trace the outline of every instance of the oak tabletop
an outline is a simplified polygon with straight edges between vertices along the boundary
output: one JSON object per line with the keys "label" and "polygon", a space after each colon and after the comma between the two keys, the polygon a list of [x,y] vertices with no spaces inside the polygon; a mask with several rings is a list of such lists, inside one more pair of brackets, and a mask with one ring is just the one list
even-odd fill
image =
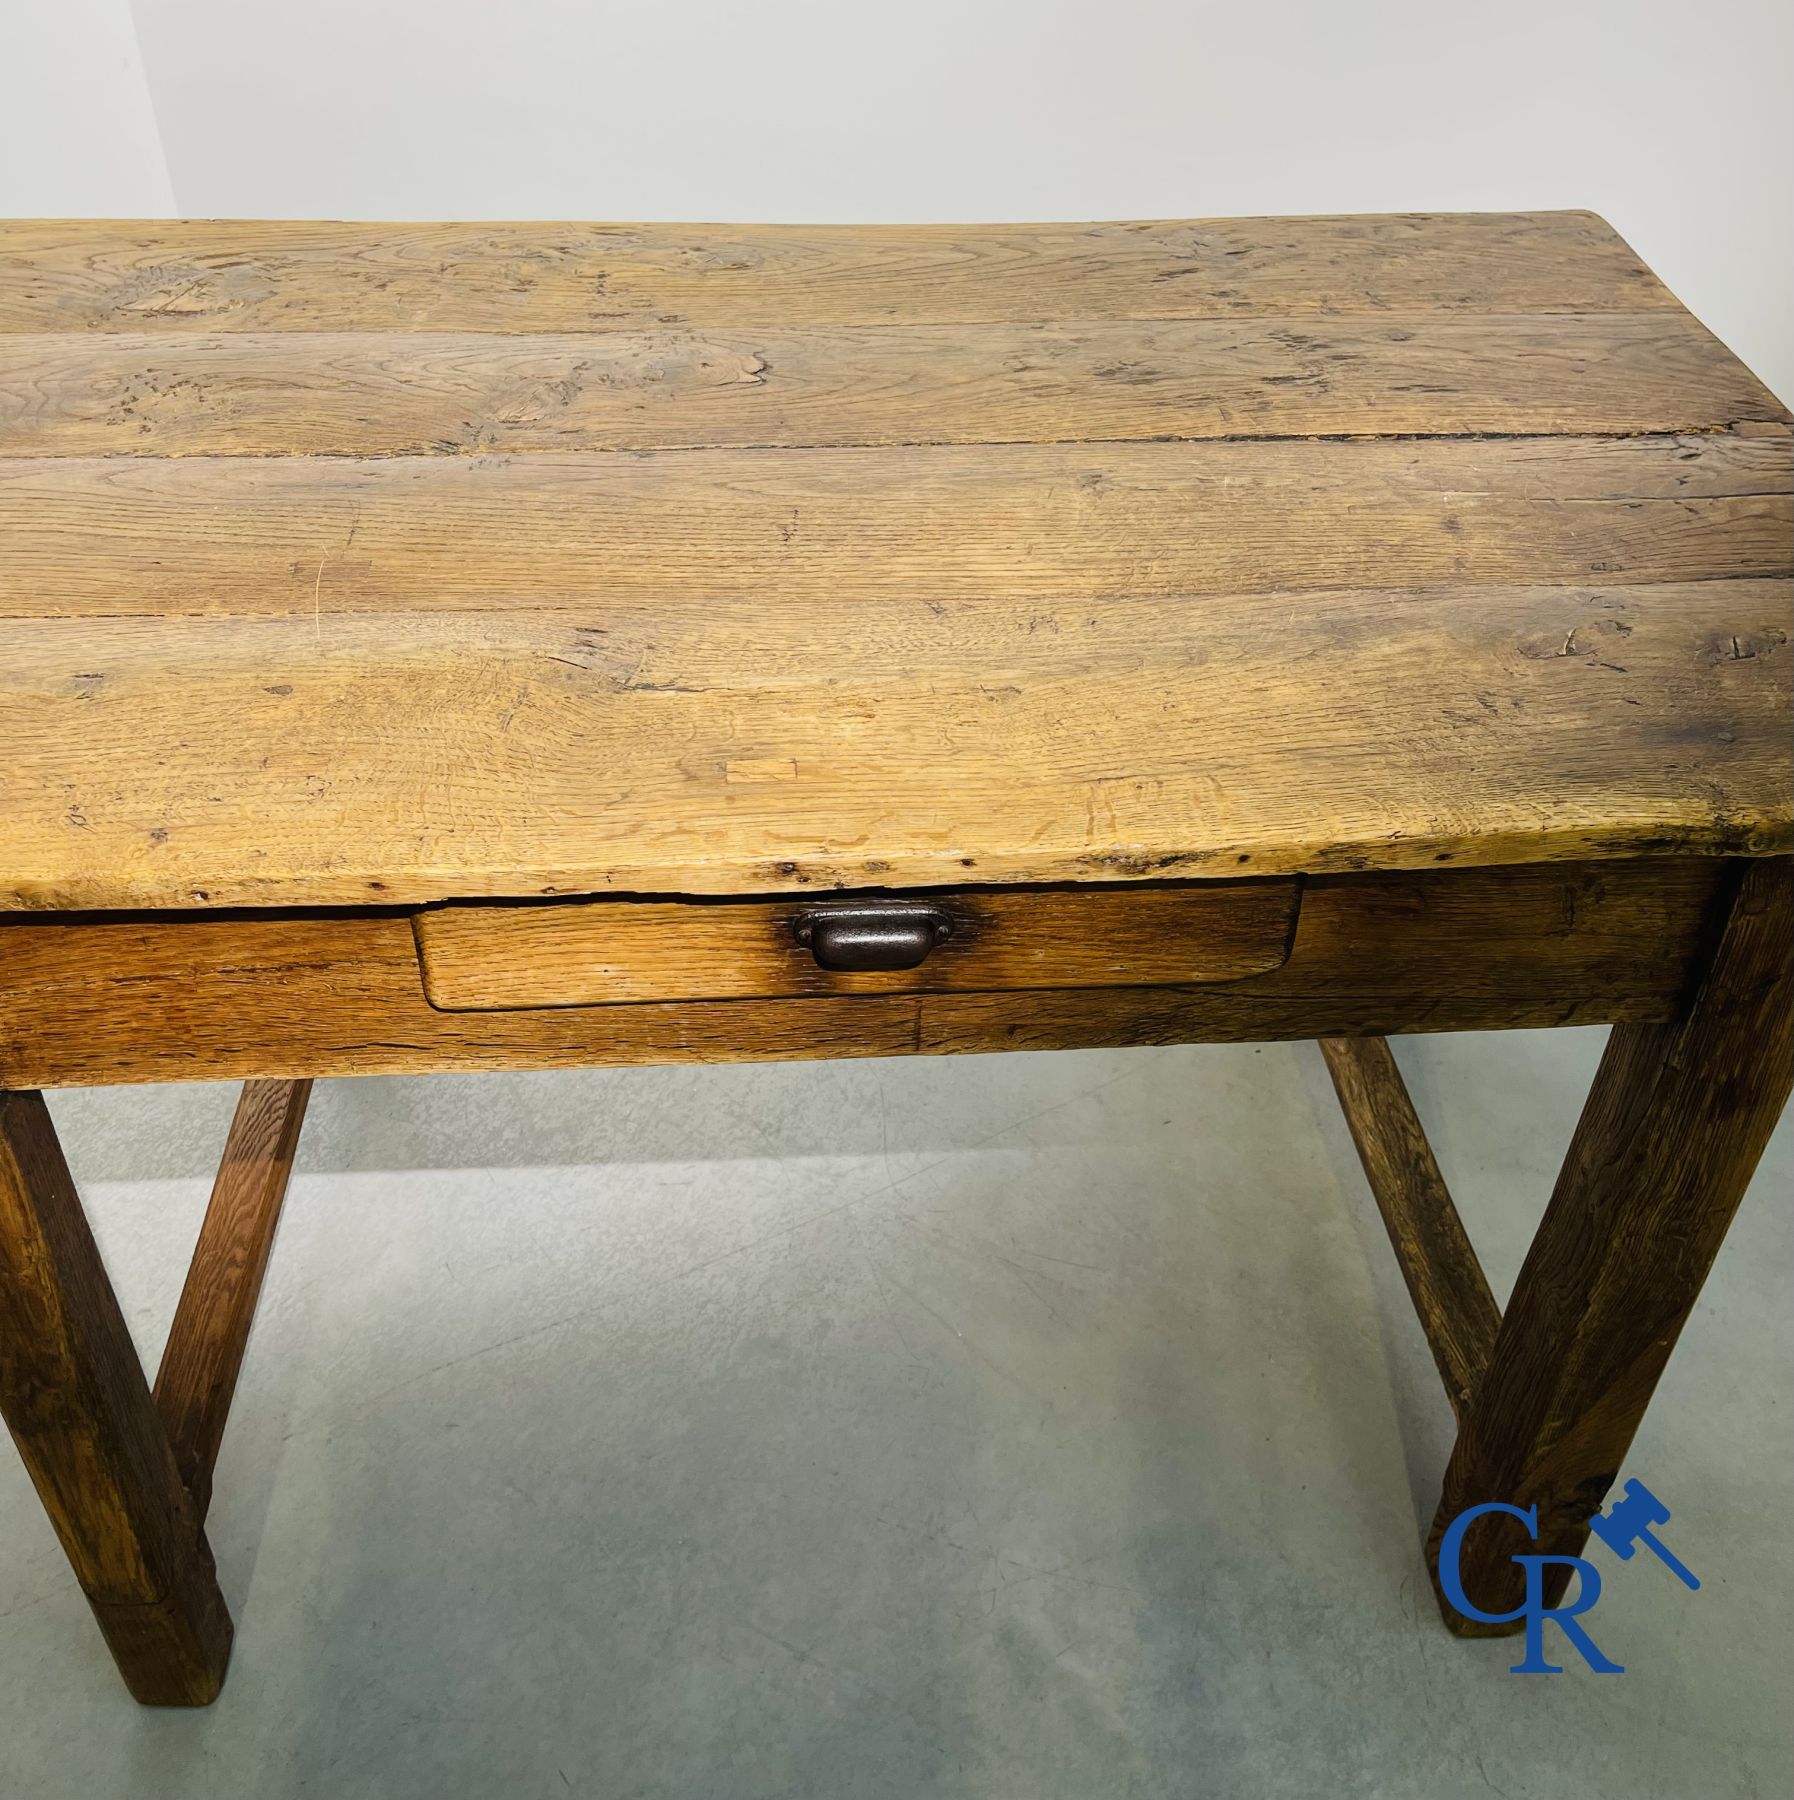
{"label": "oak tabletop", "polygon": [[0,907],[74,909],[337,905],[576,892],[695,893],[1272,874],[1661,854],[1780,854],[1794,842],[1789,733],[1794,474],[1788,413],[1595,216],[1565,213],[1000,226],[838,227],[62,221],[0,226]]}

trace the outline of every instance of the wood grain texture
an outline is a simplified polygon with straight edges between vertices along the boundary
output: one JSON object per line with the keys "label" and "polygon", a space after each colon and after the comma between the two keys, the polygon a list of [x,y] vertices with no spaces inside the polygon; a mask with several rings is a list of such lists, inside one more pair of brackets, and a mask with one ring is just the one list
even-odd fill
{"label": "wood grain texture", "polygon": [[683,328],[591,335],[416,332],[0,335],[0,455],[347,455],[1287,437],[1344,434],[1568,434],[1699,431],[1783,417],[1781,404],[1687,314],[1661,308],[1634,314],[1479,316],[1431,313],[1315,320],[1072,321],[1038,324],[805,327],[702,333]]}
{"label": "wood grain texture", "polygon": [[1124,988],[976,994],[865,995],[449,1013],[427,1003],[409,914],[397,910],[253,915],[194,913],[114,919],[0,920],[0,1084],[51,1086],[181,1079],[286,1077],[991,1051],[1660,1020],[1672,1014],[1706,939],[1706,919],[1723,865],[1693,858],[1308,879],[1288,962],[1269,973],[1207,988]]}
{"label": "wood grain texture", "polygon": [[21,224],[0,229],[0,910],[292,906],[628,892],[750,895],[808,888],[1227,876],[1671,853],[1779,853],[1792,841],[1788,742],[1794,456],[1786,414],[1596,219],[1556,214],[1026,227],[865,228]]}
{"label": "wood grain texture", "polygon": [[312,1084],[309,1080],[246,1082],[240,1096],[196,1247],[169,1332],[153,1391],[182,1480],[201,1519],[209,1508],[214,1469],[273,1244]]}
{"label": "wood grain texture", "polygon": [[1406,1284],[1456,1415],[1465,1418],[1488,1363],[1501,1316],[1386,1040],[1380,1037],[1322,1038],[1319,1044]]}
{"label": "wood grain texture", "polygon": [[[1689,1005],[1667,1023],[1622,1025],[1613,1032],[1545,1215],[1519,1274],[1472,1408],[1460,1427],[1428,1547],[1433,1573],[1442,1532],[1464,1507],[1488,1499],[1539,1509],[1536,1547],[1504,1516],[1478,1520],[1465,1538],[1460,1568],[1466,1594],[1483,1612],[1512,1612],[1523,1598],[1517,1551],[1574,1556],[1586,1542],[1588,1517],[1599,1510],[1794,1083],[1794,872],[1785,858],[1744,867],[1712,962]],[[1484,1625],[1459,1616],[1440,1595],[1447,1622],[1465,1635],[1500,1635],[1517,1627]],[[1568,1570],[1558,1569],[1548,1591],[1561,1593]]]}
{"label": "wood grain texture", "polygon": [[1456,590],[1028,603],[817,599],[796,614],[731,596],[638,612],[95,620],[74,634],[56,621],[17,621],[0,689],[11,756],[0,763],[0,905],[40,908],[413,901],[525,893],[764,893],[817,888],[1268,874],[1653,853],[1765,853],[1788,845],[1789,583],[1735,580],[1645,587],[1485,589],[1473,609]]}
{"label": "wood grain texture", "polygon": [[196,1512],[185,1490],[40,1094],[0,1091],[0,1409],[130,1691],[144,1704],[202,1705],[216,1697],[228,1658],[233,1633]]}
{"label": "wood grain texture", "polygon": [[[301,617],[327,653],[334,620],[349,613],[497,612],[519,619],[573,612],[598,636],[648,632],[687,605],[718,614],[752,604],[755,660],[725,639],[708,658],[711,670],[751,684],[762,637],[769,652],[840,629],[837,616],[807,609],[900,599],[918,610],[904,648],[958,647],[936,608],[965,602],[1008,612],[1019,631],[1042,600],[1099,614],[1114,602],[1230,594],[1259,601],[1333,588],[1446,590],[1473,613],[1485,587],[1787,577],[1794,554],[1794,450],[1785,427],[1751,432],[1610,438],[919,447],[420,458],[0,458],[0,617],[166,618],[176,631],[190,615]],[[66,628],[58,638],[78,651],[86,635]]]}
{"label": "wood grain texture", "polygon": [[151,330],[162,332],[402,330],[590,333],[658,326],[837,325],[1098,318],[1300,317],[1416,310],[1577,313],[1675,307],[1676,302],[1605,221],[1585,212],[1013,225],[805,226],[496,223],[359,224],[295,221],[14,221],[0,224],[0,332]]}
{"label": "wood grain texture", "polygon": [[953,928],[917,968],[846,972],[822,968],[793,930],[812,905],[802,901],[703,903],[614,901],[446,907],[416,914],[414,928],[427,998],[444,1010],[839,994],[980,991],[1180,984],[1232,980],[1277,968],[1289,953],[1299,902],[1299,882],[1276,880],[1135,887],[1110,885],[1073,889],[964,889],[931,898]]}

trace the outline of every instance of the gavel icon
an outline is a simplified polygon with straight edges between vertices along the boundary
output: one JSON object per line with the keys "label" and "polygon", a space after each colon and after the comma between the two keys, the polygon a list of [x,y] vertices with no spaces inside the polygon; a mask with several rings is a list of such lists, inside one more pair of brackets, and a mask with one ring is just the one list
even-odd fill
{"label": "gavel icon", "polygon": [[1589,1528],[1622,1560],[1630,1560],[1639,1544],[1649,1549],[1690,1589],[1698,1589],[1701,1583],[1688,1568],[1656,1538],[1651,1528],[1669,1521],[1671,1513],[1638,1479],[1626,1481],[1624,1497],[1614,1502],[1607,1515],[1596,1514],[1589,1521]]}

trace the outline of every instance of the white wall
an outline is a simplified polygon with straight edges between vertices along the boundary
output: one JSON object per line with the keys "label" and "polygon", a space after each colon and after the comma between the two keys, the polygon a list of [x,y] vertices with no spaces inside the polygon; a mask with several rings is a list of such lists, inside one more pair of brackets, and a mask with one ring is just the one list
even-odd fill
{"label": "white wall", "polygon": [[0,0],[0,216],[129,216],[170,214],[176,208],[127,0]]}
{"label": "white wall", "polygon": [[[1568,206],[1599,210],[1784,397],[1794,396],[1794,4],[1787,0],[1119,0],[911,0],[875,6],[847,0],[135,0],[134,11],[179,210],[201,214],[719,219],[1013,219]],[[5,200],[14,211],[89,210],[84,195],[128,190],[86,164],[139,156],[130,132],[90,133],[93,93],[114,76],[120,0],[0,0],[8,15],[95,22],[27,35],[24,78],[4,77],[42,120],[68,106],[69,128],[24,135],[72,153],[8,173]]]}

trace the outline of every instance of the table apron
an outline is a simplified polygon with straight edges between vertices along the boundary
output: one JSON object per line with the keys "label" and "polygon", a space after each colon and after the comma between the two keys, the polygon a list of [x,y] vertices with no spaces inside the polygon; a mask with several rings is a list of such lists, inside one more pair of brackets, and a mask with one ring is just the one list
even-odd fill
{"label": "table apron", "polygon": [[981,992],[862,993],[668,1003],[541,1006],[472,1012],[438,1009],[425,991],[412,909],[10,916],[0,920],[0,1088],[54,1087],[149,1081],[326,1076],[1163,1044],[1665,1020],[1672,1017],[1709,954],[1714,919],[1737,869],[1721,859],[1665,857],[1310,878],[1286,961],[1257,975],[1193,985],[1068,987]]}

